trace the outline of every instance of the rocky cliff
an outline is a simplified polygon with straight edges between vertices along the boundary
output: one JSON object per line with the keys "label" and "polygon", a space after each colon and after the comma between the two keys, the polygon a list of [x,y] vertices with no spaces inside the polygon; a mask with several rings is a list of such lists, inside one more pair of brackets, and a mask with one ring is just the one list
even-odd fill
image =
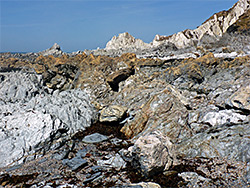
{"label": "rocky cliff", "polygon": [[156,35],[152,43],[148,44],[139,39],[135,39],[134,37],[127,33],[123,33],[118,36],[114,36],[111,41],[108,42],[105,49],[107,50],[116,49],[116,50],[123,49],[132,49],[134,50],[139,49],[144,50],[142,49],[154,48],[163,45],[167,45],[172,44],[179,48],[183,48],[192,46],[196,46],[199,41],[201,40],[204,35],[208,35],[211,37],[220,37],[226,32],[228,28],[232,25],[245,13],[250,9],[250,0],[239,0],[232,8],[226,11],[222,11],[213,15],[200,26],[193,30],[188,29],[172,35],[170,36],[166,36]]}
{"label": "rocky cliff", "polygon": [[179,48],[188,47],[186,46],[194,45],[199,40],[203,37],[204,34],[207,34],[211,36],[221,36],[226,32],[228,28],[238,20],[240,16],[246,12],[250,7],[250,1],[248,0],[239,0],[232,8],[226,11],[222,11],[213,15],[200,26],[196,29],[192,30],[187,29],[187,30],[180,32],[170,36],[164,36],[156,35],[156,36],[153,41],[153,46],[157,46],[163,43],[170,42],[174,44]]}

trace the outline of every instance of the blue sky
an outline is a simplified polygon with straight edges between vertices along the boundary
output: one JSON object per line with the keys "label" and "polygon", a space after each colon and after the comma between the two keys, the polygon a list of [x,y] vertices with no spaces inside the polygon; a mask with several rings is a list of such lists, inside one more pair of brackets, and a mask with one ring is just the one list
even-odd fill
{"label": "blue sky", "polygon": [[123,32],[128,32],[135,37],[141,39],[146,42],[151,42],[156,34],[169,35],[185,29],[194,29],[202,23],[213,14],[220,11],[229,9],[238,0],[0,0],[0,26],[0,51],[3,52],[9,51],[14,52],[35,52],[43,50],[50,47],[56,42],[61,46],[62,50],[68,52],[87,49],[103,48],[105,45],[113,36]]}

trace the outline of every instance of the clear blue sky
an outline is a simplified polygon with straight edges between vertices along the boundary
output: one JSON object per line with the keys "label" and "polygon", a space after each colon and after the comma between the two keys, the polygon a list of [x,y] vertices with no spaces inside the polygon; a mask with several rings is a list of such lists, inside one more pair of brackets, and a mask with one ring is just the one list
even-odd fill
{"label": "clear blue sky", "polygon": [[198,26],[214,13],[223,10],[229,9],[238,0],[0,0],[1,11],[0,12],[1,21],[0,36],[0,52],[8,51],[15,52],[35,52],[43,50],[50,47],[56,42],[61,46],[62,50],[68,52],[87,49],[93,49],[99,47],[103,48],[105,45],[113,36],[123,32],[128,32],[137,38],[139,38],[146,42],[151,42],[156,34],[169,35],[188,28],[193,29]]}

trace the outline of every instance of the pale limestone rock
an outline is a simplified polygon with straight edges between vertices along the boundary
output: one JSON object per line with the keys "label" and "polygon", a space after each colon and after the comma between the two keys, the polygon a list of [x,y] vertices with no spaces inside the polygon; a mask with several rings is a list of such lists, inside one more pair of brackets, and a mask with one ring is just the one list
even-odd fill
{"label": "pale limestone rock", "polygon": [[54,43],[54,45],[50,48],[38,53],[40,55],[46,56],[51,55],[62,55],[63,53],[60,46],[56,43]]}
{"label": "pale limestone rock", "polygon": [[213,126],[221,125],[226,124],[238,124],[246,120],[247,118],[247,117],[238,113],[236,113],[231,110],[221,110],[223,111],[215,112],[210,112],[205,115],[202,120],[202,122],[207,123]]}
{"label": "pale limestone rock", "polygon": [[124,49],[133,48],[137,48],[141,49],[148,48],[150,45],[146,43],[145,43],[141,40],[140,39],[136,39],[131,35],[129,33],[125,32],[126,33],[122,33],[117,36],[114,36],[111,41],[109,41],[106,45],[106,50],[115,49],[120,49],[120,48]]}
{"label": "pale limestone rock", "polygon": [[196,29],[192,30],[186,30],[178,33],[171,36],[164,36],[156,35],[152,43],[154,47],[155,46],[161,45],[161,44],[170,42],[176,45],[176,47],[181,48],[191,45],[195,42],[201,39],[204,34],[207,34],[213,36],[222,36],[223,33],[225,33],[229,26],[230,26],[235,23],[244,12],[249,9],[250,1],[248,0],[239,0],[231,9],[227,11],[223,11],[219,13],[215,14],[200,26]]}

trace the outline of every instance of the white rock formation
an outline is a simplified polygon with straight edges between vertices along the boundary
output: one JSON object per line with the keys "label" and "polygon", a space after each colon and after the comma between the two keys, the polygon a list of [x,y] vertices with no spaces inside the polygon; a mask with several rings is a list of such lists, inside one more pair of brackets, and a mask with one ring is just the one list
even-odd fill
{"label": "white rock formation", "polygon": [[218,13],[215,14],[206,21],[200,26],[196,29],[192,30],[186,30],[175,34],[170,36],[164,36],[156,35],[153,41],[153,46],[157,46],[161,44],[170,42],[176,45],[176,47],[181,48],[194,44],[197,41],[201,39],[204,34],[207,34],[213,36],[222,36],[223,33],[225,33],[229,26],[230,26],[235,23],[244,12],[250,8],[250,1],[248,0],[239,0],[232,8],[227,11],[222,11]]}
{"label": "white rock formation", "polygon": [[131,35],[129,33],[125,32],[126,33],[122,33],[117,36],[114,36],[106,45],[106,50],[115,49],[126,49],[130,48],[143,49],[150,47],[150,45],[146,43],[145,43],[140,39],[136,39]]}
{"label": "white rock formation", "polygon": [[193,30],[188,29],[172,35],[170,36],[166,36],[156,35],[154,39],[150,44],[146,43],[139,39],[136,39],[128,33],[122,33],[117,36],[114,36],[106,45],[106,50],[133,49],[145,49],[159,46],[159,45],[172,43],[178,48],[182,48],[196,44],[205,34],[212,36],[222,36],[222,34],[226,32],[228,28],[238,20],[240,16],[246,12],[246,10],[250,9],[250,0],[239,0],[232,8],[226,11],[222,11],[213,15],[200,26]]}
{"label": "white rock formation", "polygon": [[51,55],[62,55],[63,53],[60,47],[56,42],[52,47],[43,51],[38,53],[40,55],[46,56]]}

